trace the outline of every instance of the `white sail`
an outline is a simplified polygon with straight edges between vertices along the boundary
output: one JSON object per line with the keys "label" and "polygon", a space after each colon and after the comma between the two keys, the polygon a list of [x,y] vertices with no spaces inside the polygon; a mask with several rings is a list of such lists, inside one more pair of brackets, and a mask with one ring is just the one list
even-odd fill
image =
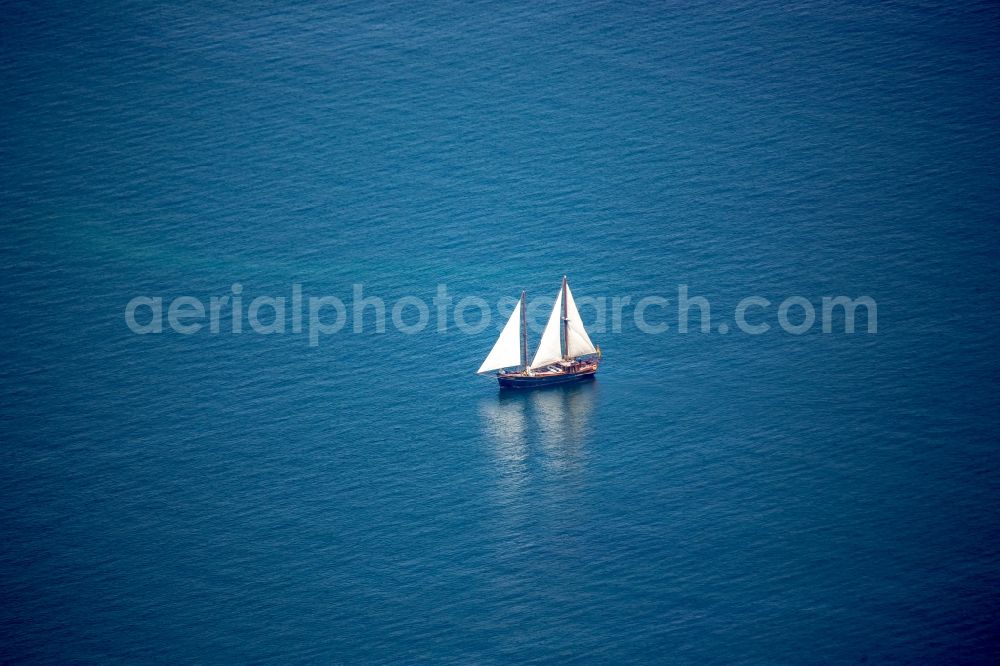
{"label": "white sail", "polygon": [[519,366],[521,362],[520,344],[521,334],[520,326],[521,320],[521,302],[520,299],[491,351],[477,372],[482,373],[502,368]]}
{"label": "white sail", "polygon": [[534,357],[529,367],[534,369],[562,360],[562,355],[560,335],[562,302],[562,290],[561,287],[554,302],[553,308],[543,333]]}
{"label": "white sail", "polygon": [[566,287],[567,333],[567,356],[574,357],[596,353],[596,349],[589,337],[585,329],[571,292],[567,283]]}

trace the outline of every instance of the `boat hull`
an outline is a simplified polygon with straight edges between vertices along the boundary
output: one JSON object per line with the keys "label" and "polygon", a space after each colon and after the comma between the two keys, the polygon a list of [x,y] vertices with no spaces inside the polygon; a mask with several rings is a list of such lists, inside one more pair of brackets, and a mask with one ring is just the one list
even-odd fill
{"label": "boat hull", "polygon": [[571,383],[593,380],[596,374],[597,368],[593,367],[582,370],[556,374],[536,375],[528,375],[520,373],[497,374],[498,382],[501,388],[510,389],[525,389],[540,388]]}

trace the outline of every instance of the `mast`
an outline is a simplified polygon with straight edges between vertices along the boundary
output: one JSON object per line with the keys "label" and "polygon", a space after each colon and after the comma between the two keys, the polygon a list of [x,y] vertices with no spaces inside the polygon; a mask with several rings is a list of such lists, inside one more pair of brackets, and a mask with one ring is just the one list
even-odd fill
{"label": "mast", "polygon": [[520,298],[520,304],[521,308],[520,317],[521,347],[521,364],[523,372],[528,370],[528,347],[526,321],[526,311],[525,302],[526,298],[525,291],[522,291]]}
{"label": "mast", "polygon": [[562,310],[561,314],[562,332],[562,355],[563,359],[568,359],[568,327],[567,304],[566,292],[567,288],[567,279],[565,274],[562,279]]}

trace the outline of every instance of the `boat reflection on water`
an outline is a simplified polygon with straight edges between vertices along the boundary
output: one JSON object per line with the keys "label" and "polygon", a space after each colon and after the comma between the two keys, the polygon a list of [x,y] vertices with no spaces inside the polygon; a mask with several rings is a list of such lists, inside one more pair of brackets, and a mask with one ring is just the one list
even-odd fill
{"label": "boat reflection on water", "polygon": [[580,466],[592,431],[590,418],[599,387],[598,382],[585,382],[529,391],[500,391],[480,402],[481,426],[487,439],[494,444],[497,462],[503,475],[522,476],[527,474],[528,462],[532,454],[541,454],[540,463],[554,472]]}
{"label": "boat reflection on water", "polygon": [[481,427],[494,446],[495,457],[502,479],[502,483],[513,490],[522,484],[527,474],[528,440],[528,420],[526,404],[521,400],[506,400],[501,392],[501,400],[494,397],[480,401]]}

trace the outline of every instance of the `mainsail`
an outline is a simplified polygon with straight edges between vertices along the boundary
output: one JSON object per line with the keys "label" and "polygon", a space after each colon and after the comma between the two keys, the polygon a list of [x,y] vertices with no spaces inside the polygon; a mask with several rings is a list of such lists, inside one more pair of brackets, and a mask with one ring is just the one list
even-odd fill
{"label": "mainsail", "polygon": [[562,354],[560,334],[563,291],[561,287],[554,302],[553,308],[543,333],[534,357],[529,368],[534,369],[562,360]]}
{"label": "mainsail", "polygon": [[[550,315],[534,358],[529,367],[535,369],[557,362],[565,358],[572,358],[597,352],[585,329],[582,320],[568,285],[565,280],[557,295]],[[565,309],[565,322],[563,320],[563,309]],[[565,355],[563,349],[563,342],[565,342]],[[565,308],[563,303],[565,293]]]}
{"label": "mainsail", "polygon": [[522,303],[520,299],[490,353],[476,373],[482,373],[503,368],[521,365],[521,313]]}

